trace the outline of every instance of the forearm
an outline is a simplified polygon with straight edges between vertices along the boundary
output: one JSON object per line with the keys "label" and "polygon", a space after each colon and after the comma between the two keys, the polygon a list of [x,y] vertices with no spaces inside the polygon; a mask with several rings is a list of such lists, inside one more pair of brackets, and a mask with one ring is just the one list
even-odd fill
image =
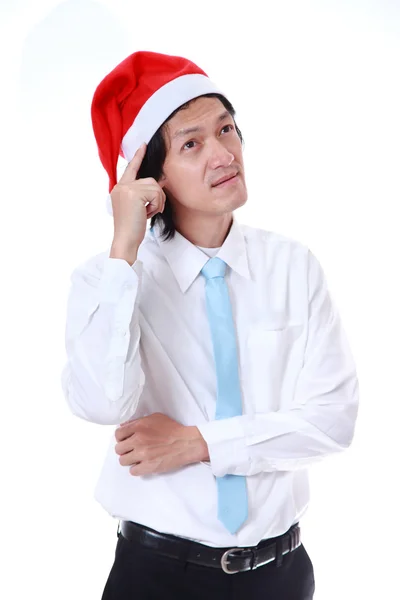
{"label": "forearm", "polygon": [[328,407],[320,406],[318,410],[305,408],[291,411],[280,411],[255,415],[251,417],[246,415],[208,423],[198,429],[207,444],[211,467],[215,476],[222,476],[229,473],[239,475],[252,475],[262,472],[289,471],[307,467],[327,456],[340,452],[349,446],[353,438],[359,396],[355,393],[352,401]]}

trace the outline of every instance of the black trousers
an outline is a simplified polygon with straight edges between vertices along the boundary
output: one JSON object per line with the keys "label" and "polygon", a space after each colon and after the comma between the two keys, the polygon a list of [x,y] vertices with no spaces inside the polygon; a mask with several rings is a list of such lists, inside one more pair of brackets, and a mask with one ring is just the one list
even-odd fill
{"label": "black trousers", "polygon": [[279,567],[275,561],[253,570],[230,575],[224,573],[222,569],[201,566],[160,555],[134,542],[127,541],[123,536],[119,535],[113,564],[101,600],[264,600],[312,600],[315,588],[313,565],[303,545],[282,557],[282,563]]}

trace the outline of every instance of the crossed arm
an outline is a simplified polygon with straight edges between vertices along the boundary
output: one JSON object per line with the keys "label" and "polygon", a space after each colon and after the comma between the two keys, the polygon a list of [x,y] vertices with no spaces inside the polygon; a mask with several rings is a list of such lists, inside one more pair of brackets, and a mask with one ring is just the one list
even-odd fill
{"label": "crossed arm", "polygon": [[[352,441],[358,409],[358,382],[354,360],[337,310],[330,297],[322,268],[313,254],[308,252],[308,299],[309,307],[307,336],[303,364],[297,380],[294,396],[284,400],[285,409],[212,421],[197,426],[185,426],[159,413],[126,422],[116,430],[116,450],[122,465],[129,467],[132,475],[170,471],[192,463],[208,461],[215,476],[228,474],[251,475],[263,472],[304,468],[326,456],[346,449]],[[69,361],[63,375],[63,386],[67,400],[74,414],[94,422],[108,424],[121,423],[135,413],[144,383],[139,357],[139,332],[136,312],[133,307],[139,295],[140,265],[134,265],[137,272],[122,261],[108,263],[100,281],[97,268],[90,273],[85,269],[76,271],[69,307],[72,318],[65,334]],[[123,335],[123,330],[132,315],[132,351],[128,353],[129,335]],[[110,328],[115,332],[111,346],[104,343]],[[105,369],[110,351],[112,358]],[[111,325],[116,321],[118,328]]]}

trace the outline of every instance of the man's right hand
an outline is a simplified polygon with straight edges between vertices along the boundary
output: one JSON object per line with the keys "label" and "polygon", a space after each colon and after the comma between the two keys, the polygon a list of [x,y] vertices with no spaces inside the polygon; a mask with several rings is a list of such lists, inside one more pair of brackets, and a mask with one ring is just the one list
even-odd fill
{"label": "man's right hand", "polygon": [[126,259],[131,265],[136,261],[138,249],[145,236],[147,219],[164,210],[166,197],[164,191],[155,179],[151,178],[137,179],[138,172],[146,152],[147,147],[144,143],[136,152],[133,158],[129,163],[119,181],[112,190],[111,195],[114,223],[114,236],[109,257]]}

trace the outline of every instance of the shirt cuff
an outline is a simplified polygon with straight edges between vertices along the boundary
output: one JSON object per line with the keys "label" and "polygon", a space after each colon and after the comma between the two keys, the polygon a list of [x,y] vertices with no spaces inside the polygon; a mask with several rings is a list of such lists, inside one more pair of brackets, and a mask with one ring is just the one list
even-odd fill
{"label": "shirt cuff", "polygon": [[209,453],[211,469],[213,473],[216,477],[221,477],[227,474],[243,475],[249,472],[250,466],[250,452],[246,443],[243,422],[246,416],[235,417],[208,422],[197,426],[200,432],[207,444]]}

